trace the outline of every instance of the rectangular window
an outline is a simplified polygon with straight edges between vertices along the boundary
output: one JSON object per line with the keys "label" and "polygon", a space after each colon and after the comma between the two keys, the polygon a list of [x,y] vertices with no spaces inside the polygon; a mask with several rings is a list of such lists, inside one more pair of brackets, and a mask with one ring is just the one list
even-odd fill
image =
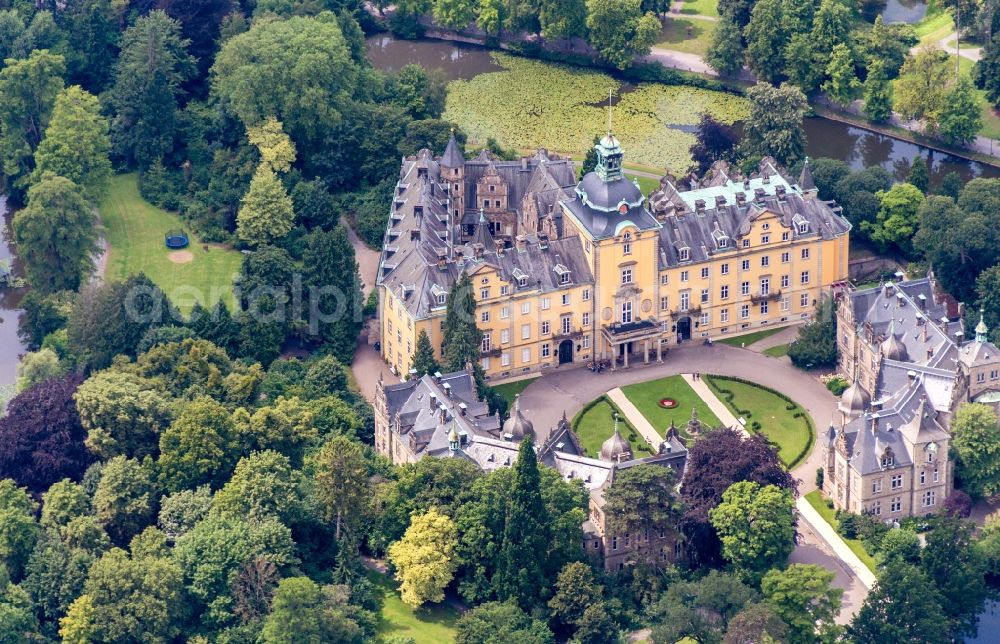
{"label": "rectangular window", "polygon": [[623,254],[627,255],[631,254],[631,242],[627,242],[623,244]]}
{"label": "rectangular window", "polygon": [[562,334],[569,334],[571,331],[571,316],[563,316],[561,319],[561,330]]}
{"label": "rectangular window", "polygon": [[585,301],[589,301],[590,299],[590,289],[584,289],[582,292],[582,300]]}
{"label": "rectangular window", "polygon": [[531,362],[531,348],[522,348],[521,361],[523,363],[527,363]]}
{"label": "rectangular window", "polygon": [[487,332],[483,334],[481,344],[481,348],[482,352],[489,352],[491,349],[491,333]]}
{"label": "rectangular window", "polygon": [[761,236],[761,244],[765,244],[769,243],[769,240],[770,236],[766,234]]}
{"label": "rectangular window", "polygon": [[509,285],[501,285],[500,290],[500,295],[503,296],[509,295],[510,289]]}
{"label": "rectangular window", "polygon": [[750,285],[748,281],[743,281],[745,282],[741,282],[740,290],[743,297],[749,295],[750,289]]}
{"label": "rectangular window", "polygon": [[709,268],[707,267],[703,267],[700,274],[702,279],[708,279],[709,277]]}
{"label": "rectangular window", "polygon": [[788,297],[783,297],[781,300],[781,311],[789,311],[790,309],[790,298]]}
{"label": "rectangular window", "polygon": [[900,489],[903,484],[903,474],[898,474],[891,477],[891,489]]}
{"label": "rectangular window", "polygon": [[788,275],[785,275],[781,276],[781,287],[784,288],[788,288],[790,284],[790,276]]}
{"label": "rectangular window", "polygon": [[882,478],[877,479],[872,480],[872,492],[873,494],[882,492]]}
{"label": "rectangular window", "polygon": [[521,329],[521,339],[529,339],[531,335],[531,324],[522,324]]}
{"label": "rectangular window", "polygon": [[729,264],[727,263],[723,263],[720,268],[720,270],[721,274],[725,275],[729,274]]}
{"label": "rectangular window", "polygon": [[510,317],[510,310],[509,306],[505,306],[501,308],[501,310],[500,315],[501,319],[506,319]]}
{"label": "rectangular window", "polygon": [[723,299],[728,299],[729,295],[729,286],[727,285],[723,285],[720,289],[720,298]]}
{"label": "rectangular window", "polygon": [[506,344],[510,342],[510,333],[509,329],[502,329],[500,334],[500,338],[501,344]]}
{"label": "rectangular window", "polygon": [[561,301],[562,301],[562,305],[569,305],[570,303],[570,294],[566,293],[565,292],[562,296]]}
{"label": "rectangular window", "polygon": [[551,305],[550,300],[548,297],[542,298],[541,305],[542,310],[546,310],[550,308]]}
{"label": "rectangular window", "polygon": [[926,482],[926,470],[921,470],[919,474],[919,479],[920,485],[924,485]]}
{"label": "rectangular window", "polygon": [[510,365],[510,355],[507,351],[501,354],[501,366],[506,367]]}
{"label": "rectangular window", "polygon": [[801,259],[809,259],[810,255],[810,249],[808,248],[803,248],[801,251]]}
{"label": "rectangular window", "polygon": [[488,311],[482,311],[481,314],[481,322],[484,323],[488,323],[490,320],[490,312]]}
{"label": "rectangular window", "polygon": [[760,314],[763,315],[767,314],[769,309],[769,305],[768,301],[764,301],[759,303]]}
{"label": "rectangular window", "polygon": [[530,312],[531,307],[530,302],[523,302],[521,306],[521,311],[522,315],[526,315],[531,313]]}
{"label": "rectangular window", "polygon": [[760,278],[760,295],[765,296],[769,294],[769,286],[770,282],[769,278]]}
{"label": "rectangular window", "polygon": [[901,511],[901,497],[893,497],[890,504],[890,513],[897,513]]}
{"label": "rectangular window", "polygon": [[937,466],[936,465],[933,469],[932,475],[932,479],[935,483],[939,482],[939,471]]}
{"label": "rectangular window", "polygon": [[541,357],[546,358],[550,357],[551,353],[550,345],[547,343],[543,343],[541,346]]}
{"label": "rectangular window", "polygon": [[545,321],[541,323],[541,334],[544,335],[548,335],[550,332],[550,323],[549,321]]}
{"label": "rectangular window", "polygon": [[978,372],[976,378],[977,383],[981,383],[985,382],[985,376],[986,376],[985,372]]}
{"label": "rectangular window", "polygon": [[803,284],[808,284],[809,282],[809,271],[802,271],[801,275],[800,276],[800,283]]}
{"label": "rectangular window", "polygon": [[768,267],[769,265],[769,256],[766,255],[761,257],[761,266],[764,267]]}
{"label": "rectangular window", "polygon": [[750,260],[746,259],[741,261],[741,270],[746,271],[750,269]]}
{"label": "rectangular window", "polygon": [[490,289],[488,288],[482,288],[480,291],[480,299],[484,300],[489,298]]}
{"label": "rectangular window", "polygon": [[690,306],[690,292],[684,292],[680,294],[680,311],[685,312],[689,310]]}
{"label": "rectangular window", "polygon": [[789,232],[786,231],[782,233],[782,241],[788,241],[789,239]]}
{"label": "rectangular window", "polygon": [[632,268],[626,268],[621,271],[621,284],[628,284],[632,283]]}
{"label": "rectangular window", "polygon": [[804,293],[800,295],[800,307],[804,308],[809,306],[809,295],[808,293]]}
{"label": "rectangular window", "polygon": [[749,317],[749,305],[745,304],[741,306],[740,316],[743,320]]}
{"label": "rectangular window", "polygon": [[669,310],[669,303],[668,296],[662,296],[660,299],[660,310],[663,311]]}
{"label": "rectangular window", "polygon": [[881,501],[876,499],[871,505],[871,513],[876,516],[881,516]]}
{"label": "rectangular window", "polygon": [[923,507],[931,507],[935,505],[936,499],[936,491],[931,490],[923,493],[922,504]]}
{"label": "rectangular window", "polygon": [[584,312],[582,315],[582,322],[583,326],[589,326],[590,324],[590,312]]}
{"label": "rectangular window", "polygon": [[585,349],[589,349],[591,345],[590,342],[590,336],[585,335],[582,340],[582,347]]}
{"label": "rectangular window", "polygon": [[748,239],[743,239],[742,242],[742,247],[745,248],[749,248],[750,244],[750,240]]}
{"label": "rectangular window", "polygon": [[632,323],[632,301],[626,301],[622,303],[621,314],[621,321],[623,324]]}
{"label": "rectangular window", "polygon": [[781,255],[781,263],[788,263],[790,260],[790,253],[786,252],[782,252]]}
{"label": "rectangular window", "polygon": [[720,323],[727,323],[729,320],[729,308],[725,308],[720,310]]}
{"label": "rectangular window", "polygon": [[669,284],[669,274],[662,274],[660,277],[660,283],[661,285],[665,285]]}
{"label": "rectangular window", "polygon": [[683,270],[680,274],[680,281],[683,282],[687,282],[689,277],[689,273],[687,270]]}
{"label": "rectangular window", "polygon": [[710,324],[710,317],[711,319],[710,313],[706,312],[702,313],[701,320],[701,326],[709,326]]}
{"label": "rectangular window", "polygon": [[708,303],[709,301],[709,290],[707,289],[702,289],[701,294],[701,303]]}

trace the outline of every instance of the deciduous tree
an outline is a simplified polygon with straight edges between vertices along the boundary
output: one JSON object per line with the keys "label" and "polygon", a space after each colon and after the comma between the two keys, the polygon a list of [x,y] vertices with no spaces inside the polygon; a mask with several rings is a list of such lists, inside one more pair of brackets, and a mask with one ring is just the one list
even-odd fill
{"label": "deciduous tree", "polygon": [[40,530],[35,517],[39,505],[29,495],[25,488],[19,488],[15,482],[9,478],[0,481],[0,562],[4,566],[0,580],[7,581],[12,579],[16,582],[23,578],[26,564],[39,536]]}
{"label": "deciduous tree", "polygon": [[292,200],[281,181],[266,163],[262,163],[255,172],[248,191],[242,200],[237,217],[237,236],[245,242],[253,246],[265,245],[283,237],[293,228],[294,209]]}
{"label": "deciduous tree", "polygon": [[365,632],[358,623],[358,614],[360,610],[349,603],[349,589],[345,587],[319,586],[307,577],[292,577],[281,580],[274,595],[270,613],[264,623],[260,639],[267,644],[295,644],[299,642],[341,642],[345,644],[360,644],[367,640]]}
{"label": "deciduous tree", "polygon": [[982,50],[981,57],[974,67],[972,76],[978,88],[986,91],[986,98],[996,109],[1000,109],[1000,38],[993,38]]}
{"label": "deciduous tree", "polygon": [[764,576],[761,583],[761,590],[765,600],[789,627],[789,642],[796,644],[809,644],[816,641],[830,641],[836,639],[840,630],[835,621],[839,611],[843,589],[832,586],[835,574],[819,566],[808,564],[791,564],[786,570],[770,570]]}
{"label": "deciduous tree", "polygon": [[[609,530],[616,534],[633,533],[662,534],[668,530],[672,531],[676,516],[674,484],[676,479],[672,469],[656,465],[640,465],[617,472],[613,483],[605,490],[605,513]],[[658,559],[660,552],[647,548],[645,552],[640,548],[637,555],[653,565]]]}
{"label": "deciduous tree", "polygon": [[630,65],[636,57],[647,54],[654,43],[661,29],[660,22],[653,13],[642,13],[641,0],[587,0],[587,14],[586,23],[590,43],[599,54],[609,62],[620,69],[624,69]]}
{"label": "deciduous tree", "polygon": [[87,432],[87,444],[90,450],[105,459],[121,454],[140,459],[147,455],[156,456],[161,433],[169,426],[173,416],[173,400],[146,379],[114,369],[109,369],[95,373],[80,385],[74,397],[82,425]]}
{"label": "deciduous tree", "polygon": [[869,64],[865,81],[863,97],[864,101],[864,113],[870,119],[876,122],[884,122],[892,115],[892,86],[888,81],[886,76],[884,62],[878,59],[874,59]]}
{"label": "deciduous tree", "polygon": [[908,183],[898,183],[887,191],[876,193],[876,197],[880,200],[881,206],[874,223],[862,222],[862,229],[877,243],[884,249],[895,247],[908,257],[913,253],[912,241],[918,226],[918,210],[925,197],[918,188]]}
{"label": "deciduous tree", "polygon": [[934,131],[937,127],[937,123],[949,92],[949,81],[952,75],[952,67],[948,55],[939,48],[926,44],[914,55],[907,58],[901,69],[900,77],[894,87],[894,109],[905,119],[923,120],[927,130]]}
{"label": "deciduous tree", "polygon": [[748,66],[759,79],[774,82],[782,73],[785,67],[784,52],[790,36],[787,29],[783,12],[783,0],[758,0],[753,6],[750,19],[743,32],[745,41]]}
{"label": "deciduous tree", "polygon": [[267,450],[260,452],[255,452],[239,461],[231,479],[216,493],[213,504],[213,510],[223,515],[257,521],[276,516],[287,524],[301,512],[301,504],[298,493],[298,478],[287,457],[277,451]]}
{"label": "deciduous tree", "polygon": [[743,68],[745,56],[741,33],[738,27],[731,18],[723,15],[719,20],[713,34],[706,56],[706,60],[721,76],[736,77]]}
{"label": "deciduous tree", "polygon": [[148,459],[142,462],[121,456],[117,456],[105,462],[101,470],[100,480],[94,493],[93,500],[94,516],[107,531],[116,544],[125,544],[153,521],[156,515],[158,495],[154,470],[152,462]]}
{"label": "deciduous tree", "polygon": [[946,630],[947,618],[941,608],[940,595],[934,585],[918,567],[900,562],[893,562],[886,566],[879,576],[876,585],[849,626],[847,634],[852,641],[864,642],[917,641],[933,644],[945,644],[952,641]]}
{"label": "deciduous tree", "polygon": [[850,50],[847,45],[840,43],[833,48],[829,61],[826,67],[826,73],[828,80],[822,84],[823,91],[834,101],[842,106],[848,106],[853,100],[854,92],[860,85],[854,70],[854,61]]}
{"label": "deciduous tree", "polygon": [[746,579],[756,580],[768,569],[784,563],[794,547],[795,521],[794,503],[790,491],[774,485],[761,486],[754,482],[744,481],[731,485],[723,494],[723,501],[708,513],[722,543],[722,554],[732,563],[739,574]]}
{"label": "deciduous tree", "polygon": [[750,116],[747,120],[744,144],[749,155],[772,156],[779,162],[789,167],[804,156],[805,140],[802,122],[807,106],[806,98],[798,88],[786,83],[778,88],[760,82],[746,91],[751,102]]}
{"label": "deciduous tree", "polygon": [[15,214],[12,227],[20,256],[24,262],[29,281],[33,287],[45,293],[63,290],[76,290],[93,269],[94,256],[98,249],[95,216],[78,186],[67,178],[46,174],[28,190],[28,205]]}
{"label": "deciduous tree", "polygon": [[940,594],[942,609],[950,625],[949,631],[954,638],[975,633],[975,627],[987,593],[984,560],[972,540],[973,524],[963,519],[947,516],[938,516],[927,533],[925,546],[921,552],[921,566],[928,578],[937,588]]}
{"label": "deciduous tree", "polygon": [[401,584],[400,589],[403,602],[415,608],[429,601],[436,603],[444,600],[444,589],[452,580],[456,567],[454,556],[457,534],[454,521],[432,509],[424,514],[414,515],[409,527],[401,540],[394,543],[388,549],[389,558],[396,570],[396,578]]}
{"label": "deciduous tree", "polygon": [[160,454],[158,464],[160,479],[167,490],[173,492],[207,483],[218,489],[228,479],[240,455],[235,423],[230,412],[218,402],[208,397],[202,397],[186,405],[160,438]]}
{"label": "deciduous tree", "polygon": [[511,601],[506,603],[496,602],[486,602],[463,614],[456,623],[456,644],[477,644],[488,641],[515,642],[526,644],[550,644],[554,642],[553,634],[544,623],[531,617]]}
{"label": "deciduous tree", "polygon": [[965,76],[961,76],[947,96],[939,118],[938,126],[941,136],[947,141],[953,144],[965,145],[973,141],[982,127],[981,110],[978,97],[970,79]]}

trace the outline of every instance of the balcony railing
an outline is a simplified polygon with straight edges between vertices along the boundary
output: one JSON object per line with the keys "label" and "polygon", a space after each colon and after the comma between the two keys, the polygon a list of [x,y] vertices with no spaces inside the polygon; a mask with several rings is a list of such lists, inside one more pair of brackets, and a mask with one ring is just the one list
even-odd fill
{"label": "balcony railing", "polygon": [[772,291],[765,294],[759,293],[755,294],[751,296],[751,301],[754,303],[759,303],[767,301],[776,301],[780,299],[782,294],[781,289],[776,291]]}

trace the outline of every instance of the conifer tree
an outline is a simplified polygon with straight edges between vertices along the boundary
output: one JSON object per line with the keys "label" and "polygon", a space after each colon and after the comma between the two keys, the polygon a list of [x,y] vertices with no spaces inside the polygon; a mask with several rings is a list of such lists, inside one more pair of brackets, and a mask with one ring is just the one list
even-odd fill
{"label": "conifer tree", "polygon": [[874,58],[869,65],[866,79],[864,85],[864,114],[873,121],[880,122],[888,120],[892,113],[892,87],[886,77],[884,61]]}
{"label": "conifer tree", "polygon": [[447,298],[447,308],[443,331],[445,347],[444,356],[444,367],[449,372],[463,370],[469,362],[478,366],[482,340],[482,333],[476,325],[475,310],[476,306],[471,281],[468,275],[463,273],[451,288]]}
{"label": "conifer tree", "polygon": [[743,69],[744,51],[740,30],[730,17],[721,16],[706,55],[706,60],[721,76],[735,76]]}
{"label": "conifer tree", "polygon": [[419,378],[426,374],[432,374],[440,370],[440,366],[435,358],[435,352],[428,335],[425,330],[421,330],[417,337],[416,347],[413,359],[412,367],[416,372],[412,377]]}
{"label": "conifer tree", "polygon": [[842,43],[835,46],[826,69],[829,80],[823,83],[822,88],[831,99],[843,107],[847,106],[851,103],[854,91],[859,85],[854,70],[854,64],[850,50],[847,45]]}
{"label": "conifer tree", "polygon": [[506,517],[497,573],[494,582],[498,597],[503,600],[513,599],[528,612],[543,599],[543,595],[551,585],[546,578],[544,554],[548,551],[549,535],[549,521],[540,490],[540,476],[533,441],[529,438],[521,443],[514,469],[514,477],[506,512]]}

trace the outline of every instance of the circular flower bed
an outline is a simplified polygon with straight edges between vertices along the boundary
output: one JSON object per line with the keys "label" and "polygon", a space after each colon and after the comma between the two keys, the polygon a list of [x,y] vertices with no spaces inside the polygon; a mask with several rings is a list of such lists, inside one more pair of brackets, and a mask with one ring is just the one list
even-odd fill
{"label": "circular flower bed", "polygon": [[665,398],[659,400],[659,406],[665,409],[672,409],[678,407],[678,402],[671,398]]}

